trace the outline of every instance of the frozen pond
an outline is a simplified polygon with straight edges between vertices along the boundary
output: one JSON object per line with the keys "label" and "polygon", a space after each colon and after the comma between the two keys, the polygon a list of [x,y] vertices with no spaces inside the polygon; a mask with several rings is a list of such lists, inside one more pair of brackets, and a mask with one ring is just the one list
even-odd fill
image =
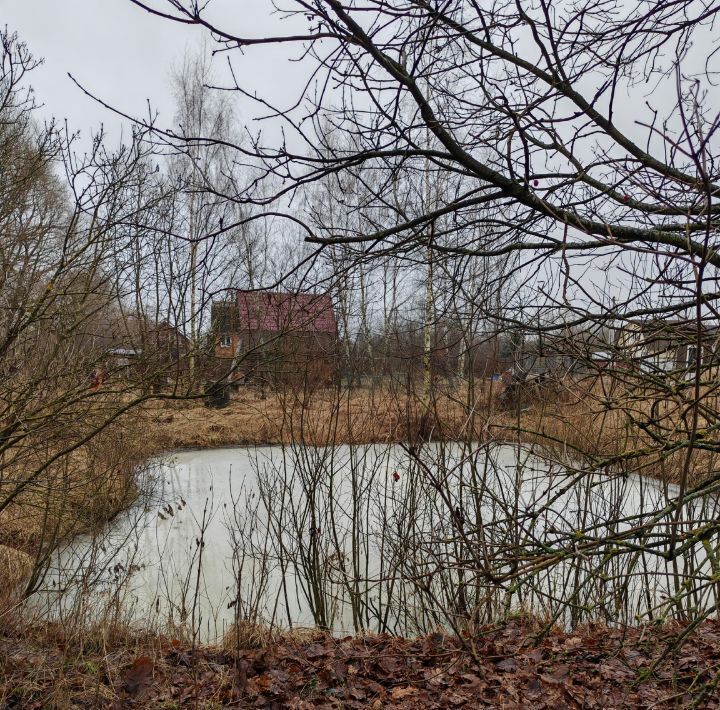
{"label": "frozen pond", "polygon": [[[192,633],[206,642],[220,639],[236,618],[288,626],[323,626],[339,633],[368,629],[412,634],[471,617],[484,621],[521,608],[568,624],[591,618],[632,622],[639,615],[661,615],[687,580],[713,576],[705,543],[698,543],[673,561],[660,556],[671,543],[674,510],[658,515],[678,492],[651,479],[613,477],[572,471],[513,446],[477,447],[433,444],[417,451],[396,445],[372,446],[238,448],[181,452],[148,465],[141,475],[142,495],[132,508],[114,520],[100,538],[81,537],[59,552],[34,603],[51,614],[80,614],[86,617],[116,615],[140,625]],[[703,500],[684,509],[699,521],[717,518],[716,504]],[[654,528],[607,546],[597,541],[635,529],[653,518]],[[687,600],[695,606],[712,603],[715,584]]]}

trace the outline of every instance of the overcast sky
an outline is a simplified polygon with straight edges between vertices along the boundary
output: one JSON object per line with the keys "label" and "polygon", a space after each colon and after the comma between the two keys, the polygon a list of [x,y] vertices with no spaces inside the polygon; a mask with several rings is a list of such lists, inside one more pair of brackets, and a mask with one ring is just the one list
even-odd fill
{"label": "overcast sky", "polygon": [[[69,72],[89,90],[124,112],[147,116],[147,100],[160,112],[161,123],[171,125],[173,117],[173,102],[168,79],[172,66],[180,61],[186,51],[197,51],[202,43],[203,29],[171,23],[150,15],[127,0],[0,0],[0,22],[17,31],[37,58],[45,58],[45,64],[33,73],[30,80],[37,92],[38,99],[45,104],[43,115],[69,120],[71,127],[86,134],[102,122],[115,129],[121,120],[81,93],[68,76]],[[244,55],[236,51],[218,56],[215,61],[219,83],[227,81],[226,61],[231,58],[236,76],[245,90],[257,92],[270,101],[287,105],[294,103],[308,73],[308,63],[286,61],[300,53],[300,47],[276,46],[254,47]],[[269,0],[214,0],[209,7],[207,16],[229,31],[245,36],[261,36],[265,33],[282,34],[305,29],[301,19],[280,22]],[[614,119],[632,132],[640,104],[646,97],[645,87],[639,86],[632,91],[638,103],[632,112],[617,111]],[[260,109],[246,100],[238,99],[239,119],[256,129],[252,119]],[[653,103],[669,110],[675,100],[673,85],[667,92],[653,91]],[[685,63],[685,69],[701,68],[709,50],[699,33],[697,59]],[[169,6],[162,0],[154,0],[156,7],[167,11]]]}
{"label": "overcast sky", "polygon": [[[160,112],[161,122],[170,125],[173,117],[173,101],[168,79],[172,66],[180,61],[186,51],[198,51],[202,41],[202,31],[154,18],[125,0],[0,0],[0,22],[19,34],[37,58],[44,58],[45,64],[31,75],[29,82],[35,87],[38,99],[44,104],[43,116],[68,120],[72,128],[85,134],[104,123],[115,135],[121,120],[80,92],[67,75],[72,75],[87,88],[111,104],[128,113],[147,115],[147,99]],[[298,87],[298,76],[293,75],[293,66],[277,47],[256,49],[246,57],[233,52],[233,64],[245,88],[262,90],[264,95],[280,100]],[[255,35],[272,25],[277,28],[278,18],[269,15],[267,0],[250,0],[240,3],[224,0],[214,5],[226,27]],[[250,122],[256,109],[241,101],[239,108],[240,119]],[[224,81],[228,78],[224,67],[227,57],[217,58],[218,77]]]}
{"label": "overcast sky", "polygon": [[[37,58],[45,58],[45,63],[28,78],[43,105],[42,116],[68,120],[72,130],[80,130],[85,137],[104,123],[114,138],[118,136],[121,119],[83,94],[68,78],[70,73],[90,91],[108,103],[129,114],[146,117],[148,100],[159,113],[161,125],[172,126],[174,111],[169,78],[172,67],[180,62],[187,51],[198,51],[202,45],[203,29],[176,24],[151,16],[127,0],[0,0],[0,22],[19,34]],[[300,47],[276,46],[253,47],[245,55],[237,51],[216,58],[218,81],[223,84],[228,78],[225,61],[231,57],[238,81],[246,91],[255,92],[275,104],[292,105],[301,91],[309,70],[308,63],[286,61],[302,52]],[[265,34],[292,34],[296,29],[305,30],[302,19],[282,23],[271,14],[272,6],[269,0],[213,0],[208,17],[230,32],[245,36],[261,36]],[[625,98],[619,93],[614,120],[632,136],[644,143],[646,130],[635,122],[649,115],[644,103],[649,97],[662,116],[671,111],[676,99],[673,76],[663,86],[639,84],[628,89]],[[703,69],[713,31],[709,29],[696,36],[696,49],[684,66],[686,71]],[[240,124],[247,124],[254,133],[258,126],[252,120],[260,108],[247,100],[240,100],[236,112]],[[708,99],[717,103],[717,90],[713,87]],[[164,0],[150,0],[167,11]],[[521,49],[533,52],[532,46]]]}

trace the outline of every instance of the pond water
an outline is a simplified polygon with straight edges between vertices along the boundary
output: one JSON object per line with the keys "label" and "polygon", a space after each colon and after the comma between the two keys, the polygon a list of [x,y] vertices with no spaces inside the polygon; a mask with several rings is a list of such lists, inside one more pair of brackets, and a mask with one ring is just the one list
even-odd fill
{"label": "pond water", "polygon": [[[695,607],[712,604],[716,584],[702,584],[700,593],[688,596],[686,581],[712,578],[713,548],[700,541],[671,562],[658,555],[668,549],[675,511],[657,515],[677,494],[676,488],[648,479],[581,473],[514,446],[434,445],[415,450],[400,446],[277,447],[239,448],[181,452],[147,464],[140,475],[142,493],[135,505],[110,523],[102,536],[79,538],[58,553],[33,604],[46,615],[81,615],[90,620],[114,615],[144,627],[189,631],[204,641],[219,641],[237,617],[285,626],[324,626],[340,634],[365,629],[411,634],[454,623],[473,609],[481,621],[521,608],[569,624],[593,618],[627,621],[666,610],[669,603]],[[717,516],[716,501],[693,501],[682,514],[696,525]],[[629,537],[606,547],[596,543],[625,530]],[[639,537],[629,532],[652,518],[655,525]]]}

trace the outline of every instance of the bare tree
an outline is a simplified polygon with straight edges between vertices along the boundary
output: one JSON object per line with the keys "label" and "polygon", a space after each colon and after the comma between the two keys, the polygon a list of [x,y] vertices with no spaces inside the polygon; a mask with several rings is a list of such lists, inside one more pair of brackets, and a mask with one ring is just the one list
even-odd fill
{"label": "bare tree", "polygon": [[[117,512],[133,497],[133,468],[146,452],[126,420],[124,445],[114,423],[149,396],[149,383],[176,376],[177,359],[170,358],[170,347],[140,347],[140,335],[149,324],[131,311],[137,300],[135,255],[125,247],[158,204],[148,147],[139,140],[110,152],[100,134],[94,138],[89,152],[78,158],[70,135],[54,125],[39,126],[26,75],[36,65],[26,46],[14,35],[0,32],[0,144],[3,158],[0,168],[0,452],[0,540],[35,553],[36,563],[29,589],[38,583],[49,556],[59,541],[79,530],[87,530]],[[156,321],[148,330],[158,333]]]}
{"label": "bare tree", "polygon": [[191,377],[195,376],[201,329],[208,326],[207,310],[213,294],[233,283],[238,260],[231,258],[230,245],[238,246],[242,238],[242,210],[232,198],[235,168],[225,145],[237,137],[233,104],[229,98],[212,90],[214,74],[206,52],[195,55],[187,55],[171,76],[176,102],[176,132],[185,139],[182,147],[169,157],[169,180],[173,187],[171,193],[176,201],[174,232],[181,238],[174,240],[177,248],[172,258],[177,260],[184,248],[187,252],[187,282],[181,287],[184,293],[179,297],[187,316],[184,320],[191,343],[190,365]]}
{"label": "bare tree", "polygon": [[[409,451],[418,487],[400,501],[413,513],[428,514],[399,541],[404,555],[395,569],[437,608],[479,620],[486,607],[507,612],[531,588],[526,598],[549,596],[552,619],[570,608],[573,623],[589,590],[618,579],[618,595],[661,566],[669,580],[669,602],[648,601],[640,615],[699,619],[719,609],[713,590],[720,529],[711,503],[720,487],[717,407],[719,115],[711,94],[718,50],[712,31],[719,8],[697,1],[540,3],[531,6],[500,0],[486,7],[464,0],[285,2],[276,33],[237,36],[207,4],[169,0],[164,7],[130,0],[159,18],[203,28],[221,51],[250,53],[256,45],[295,45],[309,80],[285,106],[274,106],[268,97],[248,93],[232,73],[230,84],[281,126],[283,138],[270,145],[260,135],[239,146],[209,136],[187,136],[151,128],[155,141],[188,152],[202,140],[253,170],[218,196],[245,208],[261,208],[316,250],[302,255],[303,267],[328,252],[344,294],[355,283],[357,332],[370,323],[367,278],[391,262],[423,284],[423,373],[431,374],[431,324],[437,332],[441,312],[460,313],[464,331],[501,345],[514,360],[505,403],[488,396],[493,381],[483,383],[482,398],[466,400],[468,418],[485,398],[487,410],[479,428],[466,431],[461,465],[437,455],[431,464],[413,447]],[[561,523],[556,502],[569,505],[567,493],[583,505],[606,480],[620,486],[635,474],[653,475],[677,484],[636,512],[622,508],[622,491],[597,512],[584,507],[571,529]],[[500,486],[494,469],[477,457],[471,443],[482,436],[489,462],[492,443],[514,443],[518,463]],[[527,446],[542,454],[553,482],[547,497],[527,488]],[[325,279],[323,269],[299,268],[297,259],[288,269],[296,279]],[[548,349],[562,366],[558,378],[539,365]],[[315,186],[338,186],[340,191],[312,202]],[[431,503],[424,509],[414,496],[421,482]],[[602,613],[613,619],[612,604],[603,596]],[[540,574],[552,588],[533,586]]]}

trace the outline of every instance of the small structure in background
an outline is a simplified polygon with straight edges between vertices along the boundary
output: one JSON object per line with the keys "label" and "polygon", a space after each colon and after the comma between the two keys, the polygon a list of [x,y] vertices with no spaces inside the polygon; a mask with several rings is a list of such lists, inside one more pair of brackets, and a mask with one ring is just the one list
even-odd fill
{"label": "small structure in background", "polygon": [[236,290],[232,300],[213,303],[211,316],[215,358],[228,371],[232,365],[231,381],[237,384],[243,382],[277,383],[282,382],[311,382],[315,384],[330,384],[336,381],[338,374],[338,327],[330,294],[263,292]]}
{"label": "small structure in background", "polygon": [[223,408],[229,405],[230,401],[230,385],[226,383],[222,382],[211,381],[206,384],[204,402],[204,406],[212,408]]}
{"label": "small structure in background", "polygon": [[612,350],[598,348],[596,349],[590,349],[587,355],[587,360],[589,364],[588,369],[594,372],[601,372],[612,369],[615,363],[616,355]]}
{"label": "small structure in background", "polygon": [[190,341],[176,328],[165,321],[155,322],[149,319],[117,312],[104,314],[94,322],[89,324],[77,342],[95,371],[102,373],[101,381],[120,380],[156,392],[175,385],[188,374],[188,356],[191,346]]}
{"label": "small structure in background", "polygon": [[699,347],[701,354],[701,364],[704,366],[716,363],[718,355],[718,331],[703,324],[699,331],[696,323],[692,321],[673,321],[658,319],[649,319],[644,321],[629,321],[617,330],[616,341],[618,356],[626,368],[638,367],[644,371],[661,371],[665,372],[684,371],[690,375],[695,366]]}
{"label": "small structure in background", "polygon": [[130,378],[136,373],[138,365],[143,354],[143,350],[138,347],[123,347],[119,346],[109,348],[106,353],[106,369],[111,372],[115,373],[126,378]]}

